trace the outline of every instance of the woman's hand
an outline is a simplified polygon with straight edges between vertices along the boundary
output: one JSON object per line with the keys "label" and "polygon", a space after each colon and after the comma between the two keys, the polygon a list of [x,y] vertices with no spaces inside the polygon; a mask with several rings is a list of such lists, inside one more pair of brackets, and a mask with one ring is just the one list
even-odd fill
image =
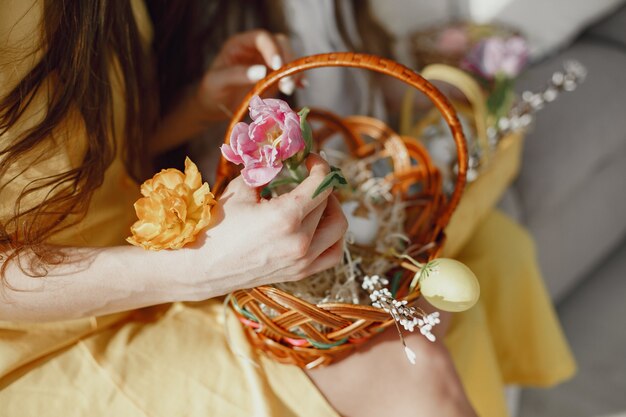
{"label": "woman's hand", "polygon": [[[242,100],[253,85],[268,73],[268,67],[275,70],[292,60],[294,56],[286,36],[279,34],[274,35],[262,30],[256,30],[234,35],[225,43],[211,65],[198,84],[180,100],[177,106],[161,120],[150,142],[151,152],[156,155],[174,148],[191,139],[207,129],[213,123],[225,120]],[[292,94],[297,84],[302,85],[303,81],[299,76],[283,78],[279,83],[280,91],[288,95]]]}
{"label": "woman's hand", "polygon": [[214,209],[215,224],[207,232],[205,238],[198,242],[195,248],[178,251],[186,257],[183,262],[190,266],[191,272],[177,275],[182,285],[181,299],[199,300],[225,294],[234,290],[272,283],[297,280],[331,267],[339,262],[343,254],[343,237],[347,228],[347,222],[338,202],[329,189],[312,200],[312,195],[329,170],[328,166],[319,156],[311,155],[306,161],[311,175],[291,192],[270,200],[260,200],[257,191],[246,185],[240,176],[231,182]]}
{"label": "woman's hand", "polygon": [[[266,76],[269,68],[274,71],[295,58],[287,37],[282,34],[272,34],[263,30],[254,30],[232,36],[223,46],[202,79],[197,92],[197,99],[209,120],[223,119],[225,110],[232,111],[241,102],[245,95],[255,83]],[[279,82],[279,90],[286,95],[291,95],[294,91],[299,78],[286,77]]]}

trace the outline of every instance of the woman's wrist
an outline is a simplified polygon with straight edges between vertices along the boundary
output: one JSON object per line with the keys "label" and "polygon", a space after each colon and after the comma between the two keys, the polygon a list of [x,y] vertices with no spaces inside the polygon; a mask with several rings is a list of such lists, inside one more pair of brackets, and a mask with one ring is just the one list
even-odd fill
{"label": "woman's wrist", "polygon": [[201,255],[196,247],[190,246],[176,250],[166,250],[150,253],[156,255],[153,265],[158,278],[153,289],[157,291],[157,295],[163,298],[163,302],[201,301],[217,296],[224,295],[211,286],[210,267],[211,259]]}

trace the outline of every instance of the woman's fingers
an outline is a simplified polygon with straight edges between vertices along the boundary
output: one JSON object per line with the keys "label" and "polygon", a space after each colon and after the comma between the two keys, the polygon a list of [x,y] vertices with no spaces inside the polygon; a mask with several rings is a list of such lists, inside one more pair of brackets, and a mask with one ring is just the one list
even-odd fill
{"label": "woman's fingers", "polygon": [[[341,261],[343,254],[343,240],[347,227],[347,222],[344,216],[339,203],[335,196],[331,195],[329,198],[324,211],[314,232],[308,241],[308,246],[304,252],[302,257],[295,263],[285,269],[292,271],[291,276],[289,276],[290,280],[301,279],[334,266]],[[311,223],[315,222],[319,209],[322,205],[319,206],[307,218]],[[310,227],[303,224],[303,229],[309,229]],[[301,230],[302,233],[309,233],[309,231]]]}
{"label": "woman's fingers", "polygon": [[251,66],[246,69],[246,76],[247,80],[251,83],[255,83],[260,80],[264,78],[267,74],[267,67],[261,64],[257,64]]}
{"label": "woman's fingers", "polygon": [[281,48],[276,38],[267,31],[260,30],[258,31],[253,31],[252,35],[254,38],[254,43],[258,51],[263,58],[267,66],[274,70],[276,70],[283,66],[285,59],[282,54]]}
{"label": "woman's fingers", "polygon": [[[277,70],[282,67],[285,63],[292,61],[295,57],[288,38],[282,34],[273,35],[266,31],[262,30],[256,30],[237,35],[233,41],[236,42],[238,47],[247,48],[254,47],[262,59],[266,66],[273,70]],[[280,80],[278,88],[283,93],[290,96],[295,91],[297,78],[294,82],[294,77],[286,77]],[[255,78],[255,82],[264,77],[257,78],[261,74],[261,70],[257,68],[258,64],[249,67],[254,76],[250,78]]]}
{"label": "woman's fingers", "polygon": [[305,235],[308,239],[310,244],[314,236],[322,218],[327,208],[328,200],[325,200],[320,204],[311,212],[307,215],[301,223],[300,228],[300,232]]}
{"label": "woman's fingers", "polygon": [[314,198],[312,196],[324,178],[330,171],[329,164],[316,154],[310,154],[305,162],[309,172],[309,176],[292,191],[277,198],[271,201],[277,204],[285,204],[294,208],[301,221],[312,211],[324,201],[325,201],[333,190],[329,189],[326,190]]}
{"label": "woman's fingers", "polygon": [[[257,36],[256,43],[259,52],[269,67],[273,70],[279,70],[284,64],[293,60],[295,56],[291,48],[288,38],[282,34],[272,35],[264,31],[260,31]],[[296,88],[296,82],[293,77],[289,76],[281,79],[278,84],[278,89],[284,94],[289,96],[292,95]]]}
{"label": "woman's fingers", "polygon": [[332,195],[328,199],[323,201],[308,214],[298,229],[293,234],[294,240],[286,241],[288,246],[284,248],[284,253],[290,254],[282,268],[273,277],[271,282],[284,281],[291,281],[301,279],[313,274],[332,267],[342,260],[343,252],[343,240],[347,227],[347,222],[336,197]]}
{"label": "woman's fingers", "polygon": [[331,195],[328,200],[327,206],[312,239],[308,254],[311,259],[315,259],[321,256],[330,247],[343,239],[347,229],[348,225],[347,221],[339,203],[335,196]]}
{"label": "woman's fingers", "polygon": [[258,203],[260,199],[258,190],[246,184],[241,174],[229,183],[223,194],[219,200],[224,201],[233,200],[242,203]]}
{"label": "woman's fingers", "polygon": [[341,260],[344,253],[344,243],[342,238],[325,251],[310,264],[305,269],[301,274],[304,278],[314,274],[335,267]]}
{"label": "woman's fingers", "polygon": [[[280,49],[283,60],[286,63],[293,61],[296,57],[289,40],[284,34],[278,34],[273,36]],[[302,77],[299,73],[294,76],[283,77],[279,82],[279,89],[283,94],[292,95],[295,90],[297,85],[302,86],[302,82],[301,81]]]}
{"label": "woman's fingers", "polygon": [[270,33],[264,30],[253,30],[236,34],[230,37],[223,45],[220,53],[213,64],[221,67],[230,66],[234,64],[264,64],[273,69],[282,66],[283,62],[279,46]]}
{"label": "woman's fingers", "polygon": [[[295,55],[291,47],[288,37],[282,34],[272,34],[264,30],[254,30],[232,36],[223,46],[220,53],[213,63],[209,72],[216,80],[209,82],[209,87],[221,86],[240,87],[248,87],[265,77],[270,70],[276,70],[294,59]],[[282,78],[278,83],[278,90],[287,95],[292,95],[297,86],[304,86],[303,78],[299,75]],[[207,91],[217,90],[209,88]]]}
{"label": "woman's fingers", "polygon": [[[276,70],[283,66],[287,58],[284,54],[281,44],[284,40],[278,40],[276,36],[264,30],[252,30],[232,36],[224,45],[224,49],[227,53],[231,53],[231,57],[237,57],[250,59],[254,55],[261,57],[263,63],[273,70]],[[257,59],[253,59],[257,63]]]}
{"label": "woman's fingers", "polygon": [[267,68],[263,65],[254,65],[249,67],[238,65],[227,68],[217,69],[213,69],[204,77],[202,86],[204,92],[213,97],[222,95],[231,88],[247,87],[253,85],[257,81],[265,77]]}

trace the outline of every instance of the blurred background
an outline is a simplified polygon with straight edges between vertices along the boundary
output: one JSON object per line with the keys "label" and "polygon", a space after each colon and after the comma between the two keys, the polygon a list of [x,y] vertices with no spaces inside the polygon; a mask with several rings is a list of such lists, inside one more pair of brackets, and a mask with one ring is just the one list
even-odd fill
{"label": "blurred background", "polygon": [[530,45],[531,65],[517,80],[515,90],[538,90],[569,59],[579,60],[588,70],[587,80],[574,92],[560,96],[557,101],[539,112],[525,140],[519,177],[506,192],[500,206],[528,228],[536,240],[538,256],[546,283],[578,362],[579,370],[573,379],[555,388],[511,390],[511,407],[515,415],[526,417],[560,416],[577,417],[626,416],[626,219],[626,7],[621,0],[456,0],[440,1],[410,0],[371,0],[371,6],[385,28],[395,36],[395,53],[410,63],[420,59],[414,48],[416,40],[437,23],[444,25],[456,20],[471,20],[477,22],[495,22],[516,28],[526,37]]}

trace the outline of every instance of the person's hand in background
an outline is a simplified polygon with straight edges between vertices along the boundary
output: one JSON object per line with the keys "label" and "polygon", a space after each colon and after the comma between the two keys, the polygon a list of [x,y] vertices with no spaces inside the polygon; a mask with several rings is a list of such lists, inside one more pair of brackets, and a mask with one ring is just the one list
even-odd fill
{"label": "person's hand in background", "polygon": [[[256,82],[263,78],[272,70],[276,70],[295,58],[287,37],[282,34],[274,34],[261,30],[255,30],[235,35],[228,40],[223,46],[203,78],[197,92],[198,100],[204,108],[208,117],[219,119],[224,117],[224,108],[232,111],[241,102],[245,95]],[[292,95],[300,78],[285,77],[279,83],[278,88],[283,94]]]}
{"label": "person's hand in background", "polygon": [[[281,34],[272,34],[263,30],[254,30],[234,35],[226,41],[207,70],[197,84],[192,87],[173,110],[163,118],[151,140],[151,149],[155,155],[180,145],[207,129],[212,123],[227,120],[234,109],[244,98],[255,83],[263,78],[270,72],[293,60],[294,55],[287,37]],[[278,85],[278,90],[270,91],[270,96],[278,91],[291,96],[297,86],[302,86],[303,81],[300,76],[282,78]]]}

